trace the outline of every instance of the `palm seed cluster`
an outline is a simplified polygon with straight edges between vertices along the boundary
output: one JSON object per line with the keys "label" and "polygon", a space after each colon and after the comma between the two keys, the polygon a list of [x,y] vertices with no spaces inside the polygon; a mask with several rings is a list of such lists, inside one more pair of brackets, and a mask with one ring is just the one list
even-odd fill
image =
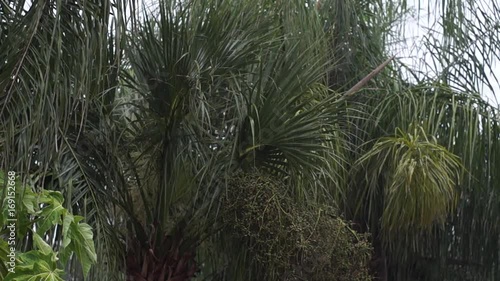
{"label": "palm seed cluster", "polygon": [[245,243],[254,259],[254,266],[263,270],[266,280],[308,280],[317,281],[336,280],[355,281],[370,280],[368,272],[368,265],[371,255],[371,247],[368,242],[367,236],[356,233],[338,214],[335,209],[322,205],[306,206],[295,201],[290,195],[284,192],[288,189],[285,183],[262,171],[254,170],[250,172],[241,172],[227,180],[228,190],[223,199],[223,209],[222,214],[226,231],[235,239],[234,243]]}

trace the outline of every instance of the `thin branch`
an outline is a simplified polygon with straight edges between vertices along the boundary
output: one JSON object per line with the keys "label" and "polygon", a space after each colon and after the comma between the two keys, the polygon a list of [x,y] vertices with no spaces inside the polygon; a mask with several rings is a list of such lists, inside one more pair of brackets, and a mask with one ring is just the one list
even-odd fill
{"label": "thin branch", "polygon": [[357,92],[358,91],[369,81],[375,76],[381,72],[395,57],[396,56],[392,56],[376,68],[369,74],[360,81],[345,93],[345,96],[350,96]]}

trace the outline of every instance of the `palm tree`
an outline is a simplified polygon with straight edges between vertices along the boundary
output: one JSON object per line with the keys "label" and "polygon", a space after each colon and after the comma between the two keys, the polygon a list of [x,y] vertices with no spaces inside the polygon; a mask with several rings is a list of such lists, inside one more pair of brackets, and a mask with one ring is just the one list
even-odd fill
{"label": "palm tree", "polygon": [[[497,273],[496,260],[498,234],[495,219],[485,214],[496,214],[499,210],[491,204],[498,201],[498,188],[492,181],[490,169],[494,169],[498,140],[498,111],[478,96],[480,83],[492,89],[493,81],[487,76],[487,70],[491,70],[495,58],[488,55],[498,53],[497,25],[499,10],[493,2],[475,4],[464,1],[443,2],[443,6],[429,5],[429,12],[442,11],[437,30],[431,30],[423,45],[432,55],[432,61],[425,66],[426,73],[401,64],[370,82],[369,88],[353,96],[349,101],[353,110],[350,143],[353,150],[351,165],[350,197],[345,203],[346,214],[359,223],[359,230],[367,229],[372,233],[379,276],[383,279],[406,280],[462,279],[471,278],[475,280],[494,279]],[[329,25],[337,26],[331,41],[340,40],[333,56],[342,58],[346,64],[332,74],[343,81],[329,86],[336,90],[346,89],[359,79],[348,79],[367,72],[363,67],[376,64],[370,60],[382,59],[385,52],[392,49],[388,40],[399,40],[405,21],[398,20],[406,14],[407,3],[394,1],[321,1],[321,13]],[[411,163],[424,163],[425,150],[417,157],[405,158],[409,151],[400,141],[408,137],[426,139],[425,146],[437,143],[432,150],[436,152],[446,149],[460,157],[465,173],[461,181],[454,168],[438,175],[442,184],[435,184],[432,190],[410,176],[422,167]],[[423,219],[420,227],[395,234],[392,230],[411,224],[411,216],[449,206],[454,195],[448,191],[459,192],[457,205],[444,224],[433,226],[430,231],[423,231],[429,225]],[[406,179],[407,183],[416,182],[411,192],[424,192],[393,202],[390,186]],[[410,208],[419,197],[430,206],[422,210]],[[434,192],[442,191],[454,180],[454,188],[437,196]],[[411,127],[420,126],[422,133],[414,134]],[[406,79],[402,70],[409,70],[412,79]],[[415,211],[398,208],[397,204],[408,207]],[[477,221],[481,221],[484,229],[475,226]],[[442,215],[427,218],[442,220]],[[371,169],[366,168],[366,163],[372,163]]]}
{"label": "palm tree", "polygon": [[[145,102],[144,107],[138,107],[136,116],[131,117],[126,127],[134,129],[125,134],[134,146],[128,148],[132,161],[138,163],[131,174],[142,182],[137,196],[144,206],[154,206],[146,216],[147,225],[153,225],[152,231],[139,226],[129,241],[143,241],[143,233],[159,248],[153,249],[137,246],[126,253],[129,258],[128,273],[138,280],[152,278],[162,280],[168,275],[169,258],[158,256],[164,250],[162,237],[174,229],[183,233],[178,236],[173,236],[175,251],[193,260],[180,259],[175,267],[190,264],[182,278],[191,278],[197,268],[193,253],[197,248],[205,266],[201,274],[207,277],[245,280],[253,278],[273,280],[283,274],[276,265],[267,270],[262,269],[267,260],[254,262],[255,252],[247,249],[262,237],[240,241],[229,247],[220,242],[235,240],[219,217],[225,218],[223,202],[227,182],[234,182],[234,175],[238,172],[253,174],[253,168],[257,167],[264,170],[260,176],[266,178],[269,174],[276,180],[286,182],[284,193],[302,204],[332,201],[339,193],[345,172],[342,168],[344,143],[340,120],[344,107],[338,96],[329,92],[324,82],[328,64],[326,42],[316,13],[298,1],[274,7],[265,1],[261,3],[224,1],[202,2],[167,1],[159,4],[158,13],[146,14],[132,24],[136,29],[129,41],[127,57],[130,68],[125,77],[125,82],[132,91],[140,94]],[[311,40],[304,41],[301,34],[307,34]],[[134,257],[143,261],[142,266],[135,266],[138,262]],[[309,29],[318,33],[306,33]],[[205,247],[215,249],[216,254]],[[301,25],[293,24],[300,19]],[[156,269],[151,274],[150,266]],[[249,180],[251,176],[239,179]]]}
{"label": "palm tree", "polygon": [[[326,88],[324,80],[329,65],[321,25],[315,13],[297,1],[279,7],[265,1],[258,5],[228,1],[198,2],[166,1],[161,3],[158,13],[147,13],[126,25],[119,16],[122,3],[106,3],[101,10],[72,3],[33,4],[31,14],[49,23],[42,29],[31,19],[25,19],[23,10],[13,12],[8,36],[14,37],[16,28],[31,27],[38,44],[25,46],[25,53],[12,58],[12,67],[1,69],[5,78],[14,72],[13,83],[3,80],[7,94],[3,123],[8,125],[1,146],[8,148],[3,167],[13,167],[28,180],[38,181],[38,185],[63,191],[73,212],[82,213],[96,230],[96,247],[102,259],[91,274],[95,279],[170,280],[189,280],[200,267],[195,255],[216,241],[218,246],[200,259],[228,277],[240,275],[245,266],[235,270],[225,269],[235,249],[228,249],[213,237],[221,234],[222,225],[217,214],[225,188],[224,179],[241,170],[249,171],[258,166],[278,181],[286,182],[286,194],[299,204],[331,201],[339,192],[345,172],[342,167],[344,142],[340,126],[344,104]],[[88,42],[89,47],[78,62],[69,58],[80,42]],[[1,45],[6,58],[17,47],[12,44]],[[67,10],[73,13],[64,26],[59,26]],[[38,59],[50,61],[33,61],[42,50],[46,53]],[[123,80],[117,81],[118,70],[123,71]],[[68,268],[74,275],[78,269],[69,264]],[[121,50],[126,50],[126,60],[121,60]],[[131,29],[131,33],[120,33],[126,27]],[[41,16],[42,11],[49,11],[49,17]],[[38,101],[35,109],[27,106]],[[102,23],[117,22],[114,27]],[[301,40],[306,33],[311,40]],[[40,118],[46,111],[50,118]],[[67,35],[76,36],[69,42]],[[220,256],[212,260],[215,251]],[[256,267],[252,274],[260,274]],[[28,155],[27,161],[19,155]]]}
{"label": "palm tree", "polygon": [[[440,7],[430,5],[430,9],[444,11],[440,23],[443,39],[442,43],[435,39],[439,34],[433,31],[426,37],[425,46],[433,56],[434,67],[427,74],[409,69],[413,79],[408,81],[400,70],[409,66],[396,65],[389,80],[381,76],[372,82],[371,90],[365,90],[351,99],[353,117],[353,144],[354,152],[350,198],[346,203],[346,212],[364,228],[372,232],[379,277],[386,280],[494,280],[498,274],[498,220],[494,218],[498,213],[498,188],[492,172],[497,166],[498,140],[498,110],[484,101],[478,94],[481,90],[478,83],[493,88],[485,70],[491,69],[495,59],[486,54],[498,53],[498,39],[494,26],[498,20],[499,10],[492,2],[478,4],[460,1]],[[400,8],[390,1],[365,8],[352,26],[353,32],[350,40],[355,41],[355,58],[380,49],[371,47],[367,50],[363,41],[365,33],[358,29],[376,25],[390,26],[398,16],[398,9],[406,10],[405,2]],[[371,12],[374,7],[387,10],[389,17],[383,19]],[[408,227],[412,222],[411,216],[420,216],[419,225],[395,232],[392,230]],[[438,208],[446,208],[451,203],[456,205],[443,221],[443,211],[436,212]],[[392,188],[405,185],[414,195],[400,197],[402,190]],[[370,34],[380,35],[369,41],[386,45],[384,37],[375,32]],[[460,159],[463,172],[458,176],[455,161],[457,155]],[[423,180],[432,178],[439,181],[429,187]],[[435,168],[427,167],[431,158],[439,164]],[[443,222],[428,227],[430,219]],[[418,149],[419,154],[409,157],[411,149]],[[449,159],[436,155],[454,153]],[[420,133],[414,133],[414,127],[419,127]],[[414,208],[415,204],[420,204],[422,209]],[[398,38],[393,33],[387,38]],[[421,168],[424,175],[417,176]]]}
{"label": "palm tree", "polygon": [[[68,210],[83,215],[94,229],[99,262],[92,270],[89,280],[300,280],[306,276],[315,280],[366,280],[370,251],[363,233],[370,233],[369,242],[374,246],[372,269],[375,276],[384,280],[495,280],[499,273],[499,187],[495,170],[499,165],[499,112],[479,96],[478,81],[491,86],[484,69],[492,66],[490,55],[498,54],[498,7],[458,1],[442,7],[443,45],[428,37],[426,46],[439,64],[435,76],[425,76],[397,61],[390,63],[390,40],[397,37],[398,19],[407,13],[406,4],[395,1],[301,1],[164,0],[150,10],[133,1],[66,1],[2,2],[0,6],[0,124],[0,169],[13,170],[38,186],[63,191]],[[470,11],[486,11],[491,8],[493,16],[470,19]],[[78,266],[72,258],[66,272],[78,277]],[[248,204],[247,197],[263,201],[257,205]],[[343,218],[352,219],[355,233]],[[473,41],[482,42],[476,50],[471,49]],[[416,75],[408,80],[404,68]],[[56,232],[49,240],[58,245]],[[29,234],[24,244],[29,249]]]}
{"label": "palm tree", "polygon": [[[101,158],[104,142],[96,143],[95,139],[104,139],[100,127],[108,125],[105,114],[113,103],[122,51],[119,47],[122,41],[117,32],[125,27],[120,12],[122,3],[107,1],[13,1],[2,1],[0,5],[0,109],[1,127],[0,132],[1,169],[6,171],[13,170],[26,182],[33,181],[38,188],[56,189],[62,191],[65,197],[65,207],[75,214],[84,215],[93,228],[110,235],[97,234],[97,239],[106,239],[99,247],[111,247],[110,251],[118,248],[113,247],[109,239],[114,236],[109,220],[115,210],[107,209],[109,201],[102,195],[106,193],[105,187],[113,180],[104,174]],[[69,263],[68,276],[78,276],[82,274],[73,257]],[[31,238],[29,234],[23,241],[19,241],[19,250],[27,251],[32,247]],[[61,242],[60,229],[48,240],[57,250]]]}

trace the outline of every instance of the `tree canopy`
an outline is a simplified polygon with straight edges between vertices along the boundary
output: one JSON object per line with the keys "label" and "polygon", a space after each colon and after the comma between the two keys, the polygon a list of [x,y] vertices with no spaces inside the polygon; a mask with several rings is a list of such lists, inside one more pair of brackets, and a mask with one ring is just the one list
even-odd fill
{"label": "tree canopy", "polygon": [[[424,38],[425,51],[432,55],[425,68],[406,64],[394,50],[411,11],[408,1],[324,0],[162,0],[150,7],[134,0],[0,1],[0,172],[15,171],[20,182],[37,190],[57,192],[68,215],[85,217],[85,227],[92,227],[97,264],[84,270],[73,255],[62,266],[67,278],[94,280],[371,280],[497,280],[500,272],[500,112],[480,94],[486,88],[492,92],[499,83],[491,73],[500,54],[500,7],[493,1],[445,1],[428,4],[441,17]],[[26,252],[36,248],[32,240],[41,238],[55,251],[64,251],[63,226],[40,237],[29,231],[19,238],[17,251]]]}

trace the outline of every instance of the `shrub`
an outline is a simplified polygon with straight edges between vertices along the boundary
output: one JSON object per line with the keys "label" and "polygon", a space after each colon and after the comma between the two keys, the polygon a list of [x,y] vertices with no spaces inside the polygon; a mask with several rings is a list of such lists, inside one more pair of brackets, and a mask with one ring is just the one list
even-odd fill
{"label": "shrub", "polygon": [[228,190],[223,199],[223,210],[222,214],[225,230],[234,240],[247,246],[253,268],[263,269],[266,280],[310,280],[314,281],[339,280],[359,281],[370,280],[368,266],[371,256],[371,248],[366,236],[357,233],[351,229],[334,208],[317,204],[304,204],[295,202],[287,192],[287,186],[282,182],[263,172],[253,171],[249,173],[238,173],[228,181]]}

